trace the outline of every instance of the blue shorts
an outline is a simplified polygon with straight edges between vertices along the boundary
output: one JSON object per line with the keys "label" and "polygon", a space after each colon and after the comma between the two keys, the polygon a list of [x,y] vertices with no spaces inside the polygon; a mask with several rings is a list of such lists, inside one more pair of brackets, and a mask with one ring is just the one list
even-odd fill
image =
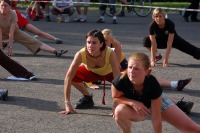
{"label": "blue shorts", "polygon": [[162,100],[161,107],[161,111],[163,111],[168,108],[172,106],[173,105],[175,104],[168,98],[167,97],[163,92],[162,94]]}
{"label": "blue shorts", "polygon": [[55,15],[64,14],[73,14],[75,10],[72,6],[71,8],[68,8],[63,11],[65,12],[61,12],[55,8],[53,8],[51,9],[51,13]]}

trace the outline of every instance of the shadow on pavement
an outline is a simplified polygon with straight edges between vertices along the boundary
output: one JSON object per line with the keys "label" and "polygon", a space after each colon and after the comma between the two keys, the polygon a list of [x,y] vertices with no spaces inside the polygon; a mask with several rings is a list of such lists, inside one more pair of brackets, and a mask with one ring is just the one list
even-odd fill
{"label": "shadow on pavement", "polygon": [[9,96],[7,100],[8,101],[0,102],[2,104],[13,105],[27,107],[25,108],[31,109],[45,111],[57,112],[58,110],[59,109],[60,109],[58,105],[57,106],[57,102],[53,101],[48,101],[40,99],[27,97],[11,96]]}

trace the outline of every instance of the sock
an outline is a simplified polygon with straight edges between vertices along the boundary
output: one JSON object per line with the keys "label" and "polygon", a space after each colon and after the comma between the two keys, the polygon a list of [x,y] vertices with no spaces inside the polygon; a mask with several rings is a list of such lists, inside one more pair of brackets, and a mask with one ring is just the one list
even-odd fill
{"label": "sock", "polygon": [[178,85],[178,81],[171,81],[171,88],[175,89]]}
{"label": "sock", "polygon": [[114,17],[112,18],[116,20],[116,16],[112,16]]}

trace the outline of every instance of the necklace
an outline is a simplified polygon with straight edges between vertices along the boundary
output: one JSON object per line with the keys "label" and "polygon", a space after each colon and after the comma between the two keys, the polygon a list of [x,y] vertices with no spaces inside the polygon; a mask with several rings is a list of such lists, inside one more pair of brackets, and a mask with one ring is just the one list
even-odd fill
{"label": "necklace", "polygon": [[93,58],[97,58],[101,56],[102,50],[98,56],[94,56],[90,54],[88,55]]}

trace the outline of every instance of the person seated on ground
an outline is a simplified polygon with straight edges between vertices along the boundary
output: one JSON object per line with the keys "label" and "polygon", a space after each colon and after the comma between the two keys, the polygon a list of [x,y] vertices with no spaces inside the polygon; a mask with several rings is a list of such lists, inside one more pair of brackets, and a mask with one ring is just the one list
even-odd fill
{"label": "person seated on ground", "polygon": [[31,72],[25,68],[17,62],[11,58],[6,55],[1,49],[3,48],[0,45],[0,65],[10,73],[17,78],[23,78],[28,80],[32,80],[36,78],[36,75]]}
{"label": "person seated on ground", "polygon": [[16,1],[12,1],[11,4],[12,9],[15,10],[15,11],[17,15],[18,20],[17,23],[19,27],[19,29],[24,30],[22,31],[27,31],[34,34],[47,39],[55,41],[56,44],[61,44],[64,42],[61,39],[57,38],[50,34],[43,31],[42,31],[30,23],[23,14],[22,14],[17,10],[17,6]]}
{"label": "person seated on ground", "polygon": [[44,43],[39,41],[23,31],[21,31],[17,25],[17,17],[16,13],[12,10],[11,9],[11,2],[8,0],[0,0],[0,41],[1,45],[3,40],[8,40],[8,55],[11,56],[12,56],[12,51],[13,41],[15,41],[23,45],[29,49],[33,54],[36,54],[41,50],[48,52],[53,53],[58,57],[59,57],[64,54],[67,53],[68,50],[67,49],[57,50],[54,48]]}
{"label": "person seated on ground", "polygon": [[[73,6],[73,1],[71,0],[61,0],[63,1],[58,0],[54,0],[52,6],[54,7],[51,9],[51,13],[57,16],[57,21],[59,24],[62,20],[62,17],[64,17],[64,22],[69,22],[70,20],[70,18],[68,17],[72,16],[75,11],[74,7]],[[64,14],[65,16],[62,15]]]}
{"label": "person seated on ground", "polygon": [[[87,82],[95,82],[99,80],[103,80],[104,82],[104,95],[105,97],[105,81],[112,82],[113,78],[120,74],[120,66],[115,53],[112,49],[106,46],[105,40],[103,35],[101,31],[99,30],[90,30],[86,35],[86,46],[77,52],[66,74],[66,76],[64,82],[64,93],[65,107],[65,111],[62,111],[58,113],[61,114],[66,114],[75,113],[75,111],[70,102],[71,88],[72,85],[78,90],[82,93],[83,97],[76,103],[75,108],[78,109],[85,109],[90,108],[94,106],[94,104],[92,96],[87,89],[84,83]],[[102,103],[105,104],[104,97],[103,96],[103,100]]]}
{"label": "person seated on ground", "polygon": [[46,15],[45,13],[46,19],[47,22],[51,22],[50,15],[49,16],[50,10],[50,2],[49,1],[51,0],[39,0],[41,1],[35,0],[36,2],[36,15],[34,19],[32,20],[35,21],[39,21],[40,17],[39,19],[40,7],[41,5],[44,9],[45,7]]}
{"label": "person seated on ground", "polygon": [[[87,12],[88,14],[88,8],[90,0],[75,0],[76,3],[75,4],[78,15],[77,16],[74,20],[73,18],[73,21],[78,22],[86,22]],[[83,13],[82,15],[81,7],[85,8],[83,9]],[[79,2],[83,2],[84,3],[79,3]]]}
{"label": "person seated on ground", "polygon": [[[145,120],[146,118],[150,118],[152,123],[153,128],[155,133],[162,133],[162,119],[178,129],[182,132],[193,133],[200,133],[200,125],[199,125],[193,121],[182,111],[166,96],[162,89],[160,85],[154,76],[150,74],[151,70],[150,69],[150,61],[147,55],[140,53],[135,53],[130,56],[128,60],[128,70],[120,74],[112,81],[112,85],[111,89],[112,93],[112,97],[115,103],[115,107],[113,108],[114,114],[113,118],[114,118],[117,124],[123,133],[131,133],[132,122],[137,122]],[[192,101],[187,107],[188,111],[190,111],[193,105]],[[183,104],[186,105],[188,104]]]}
{"label": "person seated on ground", "polygon": [[[122,44],[115,38],[114,37],[112,31],[113,30],[107,29],[103,29],[102,32],[104,36],[106,45],[107,46],[113,49],[117,57],[118,61],[120,64],[121,70],[123,71],[127,69],[128,63],[122,50]],[[191,78],[186,79],[177,81],[169,81],[159,78],[156,79],[160,81],[158,82],[161,83],[163,88],[164,87],[171,88],[179,91],[183,91],[182,90],[188,83],[190,83],[191,79]],[[90,88],[95,89],[99,89],[99,86],[94,83],[93,84],[91,83],[86,83],[86,85]]]}
{"label": "person seated on ground", "polygon": [[151,66],[156,66],[156,62],[159,60],[163,59],[162,58],[161,54],[157,51],[157,47],[159,49],[166,49],[165,57],[164,58],[163,63],[163,67],[168,67],[169,65],[168,59],[172,48],[175,48],[183,52],[192,56],[196,59],[199,60],[200,58],[200,48],[194,46],[180,37],[176,32],[175,28],[175,24],[169,19],[164,17],[166,16],[166,15],[163,9],[159,8],[155,8],[152,15],[153,22],[149,25],[149,37],[145,37],[143,42],[143,46],[147,48],[147,49],[151,51]]}

